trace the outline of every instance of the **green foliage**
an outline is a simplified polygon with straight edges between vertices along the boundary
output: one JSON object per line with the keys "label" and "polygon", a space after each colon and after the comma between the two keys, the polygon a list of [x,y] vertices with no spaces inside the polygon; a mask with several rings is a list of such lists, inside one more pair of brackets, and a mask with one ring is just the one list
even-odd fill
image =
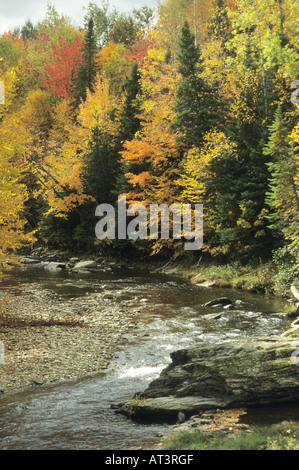
{"label": "green foliage", "polygon": [[141,88],[141,84],[140,80],[141,78],[137,63],[135,62],[132,67],[130,76],[126,78],[121,88],[121,92],[125,97],[124,104],[120,121],[121,123],[121,137],[123,141],[132,139],[138,130],[140,126],[140,118],[138,117],[140,112],[140,106],[139,99],[142,92]]}
{"label": "green foliage", "polygon": [[296,153],[294,143],[290,138],[290,133],[293,127],[292,116],[287,119],[284,116],[281,105],[279,105],[275,115],[273,123],[270,127],[270,135],[268,143],[265,147],[264,153],[271,156],[271,160],[268,165],[270,173],[269,184],[269,190],[267,193],[267,202],[271,210],[268,218],[271,224],[270,228],[277,233],[280,238],[282,249],[277,251],[274,259],[280,261],[279,272],[277,276],[277,281],[280,287],[284,292],[288,291],[293,273],[297,270],[295,261],[298,256],[297,236],[299,207],[298,188],[295,180],[297,172]]}
{"label": "green foliage", "polygon": [[114,23],[109,32],[109,39],[113,41],[116,44],[123,44],[127,46],[132,46],[137,39],[137,35],[143,33],[148,26],[149,26],[150,22],[153,17],[153,10],[148,7],[144,6],[139,9],[133,9],[133,12],[128,14],[123,13],[118,15]]}
{"label": "green foliage", "polygon": [[20,31],[22,38],[22,39],[26,40],[33,39],[34,37],[38,32],[38,28],[35,26],[33,24],[30,19],[28,19],[20,30]]}
{"label": "green foliage", "polygon": [[271,427],[253,426],[249,433],[245,431],[240,432],[232,438],[226,438],[221,436],[217,436],[217,433],[212,437],[200,431],[189,432],[177,431],[170,436],[162,446],[162,450],[254,450],[299,450],[299,434],[298,425],[294,422],[285,422]]}
{"label": "green foliage", "polygon": [[86,98],[87,94],[87,90],[94,91],[94,86],[96,78],[97,72],[97,68],[96,64],[95,57],[97,50],[95,37],[94,32],[94,23],[92,18],[90,18],[87,29],[83,46],[82,55],[82,61],[79,67],[75,73],[73,81],[73,102],[72,104],[74,108],[78,107],[82,101],[84,102]]}
{"label": "green foliage", "polygon": [[276,274],[274,278],[277,292],[284,295],[289,295],[291,285],[295,278],[296,273],[295,268],[295,260],[286,247],[282,247],[273,253],[273,260],[277,270]]}
{"label": "green foliage", "polygon": [[114,43],[119,44],[123,44],[127,46],[132,45],[137,34],[138,30],[133,18],[129,15],[121,14],[115,22],[109,33],[109,37]]}
{"label": "green foliage", "polygon": [[22,54],[21,46],[13,42],[4,36],[3,35],[0,39],[0,56],[3,60],[0,64],[1,68],[3,69],[6,67],[11,67],[9,68],[16,66],[21,58]]}
{"label": "green foliage", "polygon": [[85,184],[85,189],[86,193],[92,196],[98,204],[105,203],[110,203],[114,202],[114,198],[112,195],[112,190],[114,187],[116,181],[117,167],[117,148],[110,145],[109,136],[105,135],[99,128],[95,127],[92,131],[91,140],[89,144],[90,151],[85,157],[85,163],[83,171]]}
{"label": "green foliage", "polygon": [[112,27],[116,21],[119,15],[117,9],[113,8],[110,12],[108,0],[102,0],[100,6],[94,2],[89,2],[88,6],[83,8],[88,11],[85,17],[85,26],[87,27],[89,20],[92,19],[94,24],[94,31],[96,43],[98,47],[103,47],[108,43],[109,39],[109,34]]}
{"label": "green foliage", "polygon": [[199,48],[195,43],[195,39],[194,35],[190,29],[188,22],[185,22],[181,32],[181,36],[179,45],[178,64],[178,70],[180,77],[177,86],[175,107],[176,117],[171,130],[178,130],[182,136],[181,139],[188,148],[192,147],[193,145],[198,147],[202,143],[203,135],[210,129],[211,123],[209,116],[208,106],[209,92],[207,85],[200,75],[203,69],[201,54]]}
{"label": "green foliage", "polygon": [[[229,263],[273,260],[277,268],[272,285],[265,280],[273,268],[250,277],[247,272],[230,280],[234,285],[269,291],[275,286],[278,291],[286,293],[299,265],[299,237],[298,233],[299,197],[298,145],[299,141],[298,109],[290,101],[290,83],[299,78],[297,38],[299,32],[297,15],[299,0],[251,0],[192,2],[188,0],[165,0],[159,4],[158,14],[153,25],[153,10],[145,6],[125,13],[109,6],[108,0],[87,4],[83,28],[74,26],[50,4],[44,19],[35,24],[30,19],[12,33],[3,34],[0,40],[0,79],[6,83],[7,103],[1,110],[4,164],[22,168],[22,178],[30,197],[25,206],[27,219],[32,226],[41,227],[42,237],[50,243],[84,244],[87,240],[94,243],[94,205],[102,203],[115,203],[118,194],[126,192],[127,200],[170,205],[174,202],[204,205],[204,244],[200,255],[212,256]],[[63,44],[68,51],[77,42],[83,42],[82,61],[70,66],[73,75],[68,82],[74,84],[71,92],[49,95],[45,89],[44,77],[53,52]],[[143,256],[197,257],[198,253],[185,253],[180,240],[140,240],[133,243],[126,241],[111,243],[109,247],[123,252],[132,248]],[[62,84],[61,66],[55,69],[52,79]],[[27,144],[18,143],[25,131]],[[51,210],[65,219],[56,221]]]}
{"label": "green foliage", "polygon": [[42,216],[42,221],[39,233],[40,238],[51,248],[59,248],[70,249],[75,247],[74,238],[74,230],[77,225],[79,221],[78,214],[76,213],[69,214],[67,219],[62,218],[58,218],[51,214],[47,216]]}
{"label": "green foliage", "polygon": [[270,135],[268,143],[265,147],[264,152],[265,155],[270,155],[271,160],[268,164],[270,173],[269,186],[269,190],[267,193],[267,202],[272,210],[269,218],[272,223],[271,228],[277,230],[284,232],[288,224],[288,219],[292,217],[293,212],[299,209],[299,205],[297,193],[294,181],[294,176],[296,173],[296,165],[294,151],[294,146],[289,137],[292,127],[291,122],[286,120],[284,117],[281,105],[279,105],[275,115],[273,124],[269,127]]}

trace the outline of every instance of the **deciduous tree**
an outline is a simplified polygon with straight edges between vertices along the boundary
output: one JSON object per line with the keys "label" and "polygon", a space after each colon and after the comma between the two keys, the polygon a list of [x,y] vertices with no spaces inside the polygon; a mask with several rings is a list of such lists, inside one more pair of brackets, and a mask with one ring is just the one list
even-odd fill
{"label": "deciduous tree", "polygon": [[50,63],[45,62],[45,70],[46,78],[43,79],[44,86],[49,89],[52,93],[60,98],[70,99],[72,95],[73,82],[73,78],[82,60],[82,54],[81,50],[82,46],[81,40],[77,37],[75,41],[68,47],[65,40],[60,36],[59,39],[59,48],[52,43],[53,52],[50,58]]}

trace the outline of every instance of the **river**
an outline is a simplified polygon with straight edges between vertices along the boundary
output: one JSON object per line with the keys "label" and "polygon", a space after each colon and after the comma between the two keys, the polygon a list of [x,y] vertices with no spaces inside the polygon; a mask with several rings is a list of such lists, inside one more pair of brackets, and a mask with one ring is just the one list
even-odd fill
{"label": "river", "polygon": [[[116,290],[127,288],[127,295],[142,298],[142,308],[140,312],[138,329],[124,336],[120,350],[113,358],[105,373],[71,382],[48,385],[0,397],[0,450],[100,450],[149,449],[160,441],[159,434],[170,430],[168,425],[146,425],[134,422],[114,412],[111,407],[113,403],[123,401],[146,388],[149,382],[153,380],[170,361],[170,353],[175,350],[210,343],[257,335],[276,335],[290,323],[279,313],[284,311],[285,303],[283,299],[263,296],[230,289],[206,288],[194,286],[180,279],[159,274],[153,274],[145,270],[116,269],[97,273],[76,274],[65,271],[50,273],[41,268],[24,268],[16,271],[2,284],[2,288],[12,291],[21,283],[37,283],[66,297],[84,295],[88,292],[101,292],[105,289]],[[247,422],[270,423],[285,419],[299,419],[299,407],[290,405],[253,410],[243,419]],[[246,305],[234,310],[222,310],[221,319],[211,321],[202,319],[205,314],[217,311],[202,306],[206,301],[224,296],[242,300]]]}

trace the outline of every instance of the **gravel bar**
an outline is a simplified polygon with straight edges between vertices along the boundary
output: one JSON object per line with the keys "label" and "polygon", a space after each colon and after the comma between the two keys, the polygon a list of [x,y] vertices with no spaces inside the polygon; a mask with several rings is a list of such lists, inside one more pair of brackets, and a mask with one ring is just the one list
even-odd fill
{"label": "gravel bar", "polygon": [[0,364],[0,393],[14,392],[31,387],[66,380],[74,380],[89,375],[93,375],[105,370],[109,364],[114,353],[118,350],[126,332],[133,328],[137,328],[136,314],[130,300],[122,299],[121,293],[115,298],[104,293],[92,294],[77,298],[61,298],[55,293],[42,288],[37,284],[19,286],[16,292],[0,292],[0,303],[6,302],[0,315],[0,340],[4,346],[4,359]]}

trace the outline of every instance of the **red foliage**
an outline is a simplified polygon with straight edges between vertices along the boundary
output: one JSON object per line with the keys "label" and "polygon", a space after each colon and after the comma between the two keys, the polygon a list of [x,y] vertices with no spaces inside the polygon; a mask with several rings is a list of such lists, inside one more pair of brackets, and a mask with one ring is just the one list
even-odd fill
{"label": "red foliage", "polygon": [[78,68],[82,60],[82,43],[78,36],[69,48],[64,40],[60,35],[59,40],[59,48],[52,43],[53,52],[50,58],[52,63],[48,64],[45,60],[45,73],[48,74],[46,78],[42,77],[44,86],[50,90],[52,94],[57,95],[61,98],[69,99],[71,97],[72,81],[74,70]]}
{"label": "red foliage", "polygon": [[127,56],[132,63],[137,62],[139,68],[141,68],[145,59],[147,56],[148,48],[155,42],[151,39],[148,39],[143,37],[138,37],[134,44],[127,53]]}

